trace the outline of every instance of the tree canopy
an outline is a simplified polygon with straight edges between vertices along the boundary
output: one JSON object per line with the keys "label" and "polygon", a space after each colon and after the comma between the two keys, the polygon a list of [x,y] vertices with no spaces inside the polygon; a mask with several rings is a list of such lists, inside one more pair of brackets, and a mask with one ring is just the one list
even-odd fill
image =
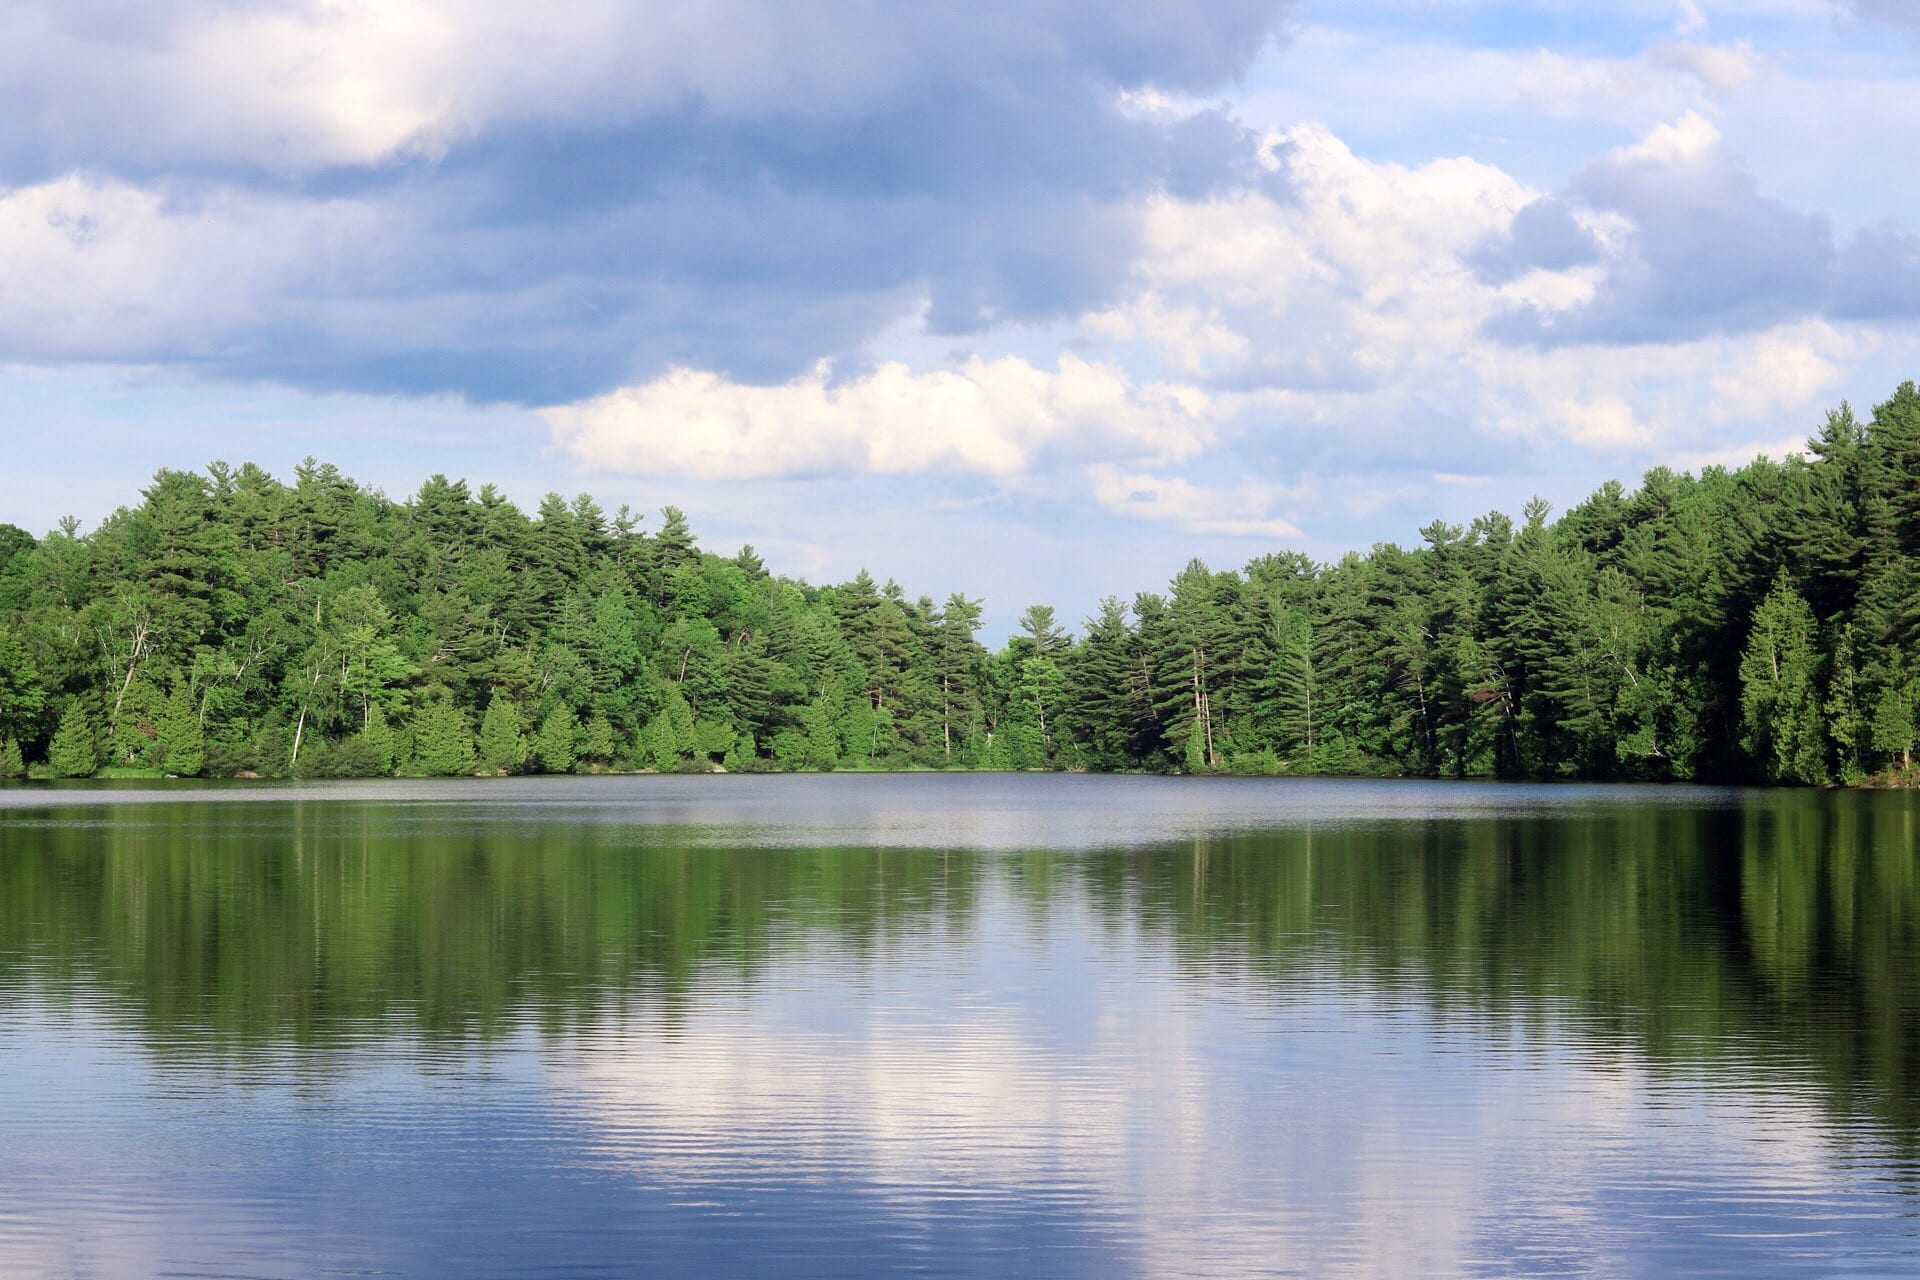
{"label": "tree canopy", "polygon": [[654,534],[635,513],[549,494],[530,517],[494,489],[436,476],[399,502],[310,460],[286,484],[253,465],[158,473],[141,498],[83,536],[73,520],[40,539],[0,524],[0,777],[25,765],[48,777],[121,769],[192,775],[318,776],[628,769],[1034,768],[1742,780],[1819,784],[1912,767],[1920,683],[1920,391],[1907,382],[1864,423],[1845,405],[1830,415],[1803,456],[1687,475],[1653,469],[1634,492],[1612,482],[1554,521],[1545,505],[1421,529],[1419,546],[1382,544],[1327,565],[1288,551],[1220,572],[1195,559],[1162,591],[1107,601],[1074,634],[1038,603],[998,653],[980,645],[981,602],[954,593],[939,604],[867,575],[824,587],[773,574],[750,546],[728,557],[702,549],[685,514],[667,507]]}

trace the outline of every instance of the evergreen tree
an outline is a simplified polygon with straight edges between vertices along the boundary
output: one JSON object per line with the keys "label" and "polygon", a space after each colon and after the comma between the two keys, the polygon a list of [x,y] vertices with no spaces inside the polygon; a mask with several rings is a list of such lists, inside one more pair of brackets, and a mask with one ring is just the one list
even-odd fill
{"label": "evergreen tree", "polygon": [[[674,509],[651,539],[626,508],[610,521],[590,497],[548,497],[532,520],[497,490],[436,477],[399,503],[309,459],[285,485],[254,465],[157,474],[138,502],[85,533],[73,519],[39,541],[0,525],[0,739],[49,756],[61,708],[87,707],[97,719],[65,761],[183,769],[198,748],[205,773],[455,773],[520,765],[533,745],[544,767],[633,764],[653,769],[878,766],[1293,771],[1797,781],[1854,780],[1910,759],[1920,605],[1920,392],[1905,384],[1862,425],[1843,405],[1817,432],[1806,457],[1684,475],[1656,467],[1635,490],[1610,482],[1558,518],[1536,501],[1518,523],[1495,511],[1465,524],[1429,523],[1411,549],[1386,543],[1328,564],[1278,551],[1227,573],[1193,561],[1162,591],[1106,601],[1073,637],[1047,605],[1031,606],[997,653],[981,647],[982,603],[956,594],[941,605],[865,573],[826,589],[772,576],[756,554],[707,554]],[[537,707],[543,721],[530,733],[515,709]]]}
{"label": "evergreen tree", "polygon": [[570,772],[575,762],[579,730],[576,716],[571,709],[562,704],[554,708],[545,718],[537,734],[533,750],[534,757],[545,772],[559,774]]}
{"label": "evergreen tree", "polygon": [[1882,692],[1876,705],[1871,728],[1872,747],[1883,759],[1903,769],[1910,769],[1916,734],[1913,700],[1909,690],[1899,687],[1889,687]]}
{"label": "evergreen tree", "polygon": [[368,719],[359,736],[365,748],[367,758],[376,776],[391,775],[397,762],[398,748],[394,733],[382,708],[376,703],[370,707]]}
{"label": "evergreen tree", "polygon": [[444,686],[427,691],[412,724],[414,760],[420,769],[430,776],[447,776],[471,774],[476,766],[474,743],[467,719]]}
{"label": "evergreen tree", "polygon": [[510,698],[496,690],[488,705],[481,727],[479,738],[479,762],[482,768],[492,772],[512,772],[526,760],[518,714]]}
{"label": "evergreen tree", "polygon": [[1745,748],[1770,780],[1798,783],[1826,782],[1819,701],[1816,682],[1818,663],[1811,610],[1783,576],[1755,612],[1746,651],[1739,668]]}
{"label": "evergreen tree", "polygon": [[937,619],[932,639],[931,667],[939,698],[941,763],[950,764],[966,758],[968,744],[974,735],[979,717],[979,682],[980,648],[975,638],[982,616],[982,603],[958,593],[949,596]]}
{"label": "evergreen tree", "polygon": [[167,698],[158,717],[155,747],[159,767],[176,776],[190,777],[199,775],[204,767],[206,751],[205,737],[194,700],[185,684],[179,684]]}
{"label": "evergreen tree", "polygon": [[11,734],[29,734],[45,704],[46,696],[39,670],[26,639],[0,619],[0,736]]}
{"label": "evergreen tree", "polygon": [[579,758],[596,765],[605,765],[612,761],[617,749],[614,729],[606,715],[596,713],[583,728],[580,735]]}
{"label": "evergreen tree", "polygon": [[1021,634],[1031,648],[1032,656],[1044,657],[1057,653],[1068,646],[1068,638],[1064,630],[1056,624],[1056,611],[1052,606],[1037,604],[1029,606],[1023,613],[1019,622]]}
{"label": "evergreen tree", "polygon": [[73,778],[90,776],[100,767],[96,732],[93,722],[84,709],[76,702],[63,714],[49,750],[48,770],[55,778]]}
{"label": "evergreen tree", "polygon": [[0,741],[0,780],[12,780],[24,777],[26,772],[22,751],[17,740],[8,738]]}

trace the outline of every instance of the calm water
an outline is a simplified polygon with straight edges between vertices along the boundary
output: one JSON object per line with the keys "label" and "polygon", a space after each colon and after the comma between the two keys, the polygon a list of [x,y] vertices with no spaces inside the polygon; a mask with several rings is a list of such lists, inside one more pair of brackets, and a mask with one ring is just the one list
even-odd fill
{"label": "calm water", "polygon": [[0,791],[0,1276],[619,1275],[1920,1275],[1920,796],[1622,788],[1062,777],[843,776]]}

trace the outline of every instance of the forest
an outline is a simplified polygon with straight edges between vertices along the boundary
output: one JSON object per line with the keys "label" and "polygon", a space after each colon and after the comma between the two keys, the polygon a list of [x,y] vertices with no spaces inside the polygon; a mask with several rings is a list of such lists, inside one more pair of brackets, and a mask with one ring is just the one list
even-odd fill
{"label": "forest", "polygon": [[1920,683],[1920,390],[1906,382],[1863,423],[1847,405],[1829,414],[1803,454],[1693,474],[1652,469],[1633,492],[1613,481],[1554,520],[1546,504],[1420,529],[1418,546],[1380,545],[1329,564],[1278,551],[1230,571],[1192,561],[1162,590],[1108,600],[1075,632],[1038,604],[996,653],[978,641],[983,602],[954,593],[939,601],[867,575],[820,587],[773,573],[750,546],[728,556],[700,548],[684,513],[668,506],[650,531],[637,513],[549,494],[530,517],[495,490],[435,476],[401,502],[310,460],[286,484],[252,464],[158,473],[134,505],[85,532],[71,517],[43,537],[0,523],[0,776],[362,777],[577,772],[956,768],[1732,781],[1805,785],[1912,780]]}

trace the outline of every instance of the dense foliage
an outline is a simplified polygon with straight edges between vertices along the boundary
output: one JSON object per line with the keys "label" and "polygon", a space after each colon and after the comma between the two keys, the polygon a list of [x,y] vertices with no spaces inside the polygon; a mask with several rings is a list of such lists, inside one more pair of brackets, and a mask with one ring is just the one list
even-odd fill
{"label": "dense foliage", "polygon": [[693,768],[961,767],[1746,779],[1815,784],[1911,768],[1920,678],[1920,392],[1908,382],[1863,425],[1846,407],[1830,415],[1805,456],[1688,476],[1656,468],[1633,493],[1612,482],[1556,521],[1535,501],[1518,525],[1501,514],[1427,526],[1417,549],[1385,544],[1326,566],[1287,552],[1220,573],[1195,560],[1161,593],[1109,601],[1072,637],[1039,605],[997,654],[977,643],[981,603],[953,594],[942,605],[862,575],[828,588],[772,576],[750,547],[729,558],[702,551],[677,509],[650,533],[632,513],[550,495],[530,518],[495,491],[435,477],[401,503],[310,462],[286,486],[252,465],[158,474],[141,501],[83,537],[72,520],[42,540],[0,525],[0,774],[87,775],[106,768],[182,774],[345,775]]}

